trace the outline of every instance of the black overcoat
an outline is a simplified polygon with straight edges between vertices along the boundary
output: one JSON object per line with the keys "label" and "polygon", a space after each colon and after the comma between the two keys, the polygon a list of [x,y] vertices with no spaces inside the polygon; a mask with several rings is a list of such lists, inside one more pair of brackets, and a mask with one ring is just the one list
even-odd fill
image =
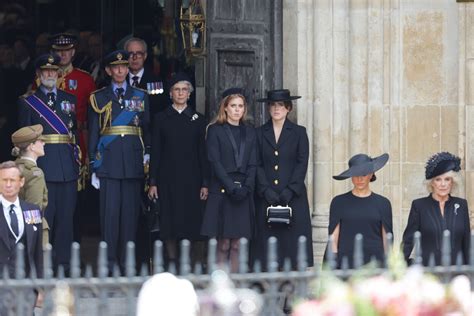
{"label": "black overcoat", "polygon": [[[227,124],[214,124],[208,127],[207,142],[208,157],[211,167],[211,178],[209,188],[209,194],[202,227],[202,234],[210,237],[225,238],[238,238],[242,237],[251,238],[254,224],[254,202],[253,195],[255,183],[256,165],[256,137],[254,128],[246,125],[241,125],[241,140],[239,145],[232,139],[230,128]],[[237,186],[236,181],[249,192],[244,199],[237,200],[231,196]]]}
{"label": "black overcoat", "polygon": [[196,240],[201,238],[200,232],[204,202],[200,200],[200,189],[207,186],[209,169],[206,154],[205,141],[206,119],[201,115],[188,106],[181,114],[171,106],[156,115],[153,123],[152,146],[150,164],[150,185],[157,185],[161,209],[160,226],[160,238],[165,239],[180,239],[184,238]]}
{"label": "black overcoat", "polygon": [[441,255],[443,230],[450,230],[451,252],[451,264],[456,264],[456,259],[460,252],[464,264],[469,264],[470,229],[468,205],[466,200],[461,198],[451,196],[445,205],[444,216],[442,216],[440,211],[439,202],[434,200],[430,194],[428,197],[417,199],[412,202],[408,220],[403,236],[403,250],[405,258],[408,261],[414,246],[413,237],[416,231],[421,231],[421,244],[423,264],[428,266],[430,257],[433,253],[436,265],[441,265]]}
{"label": "black overcoat", "polygon": [[[275,236],[278,240],[278,252],[280,264],[283,264],[285,258],[291,258],[292,267],[296,268],[298,237],[306,236],[307,257],[309,265],[313,266],[312,236],[311,223],[306,187],[304,182],[308,166],[309,152],[309,143],[305,128],[286,119],[277,144],[271,119],[257,130],[258,164],[257,172],[256,217],[257,228],[255,240],[252,247],[254,258],[260,260],[265,267],[266,262],[267,244],[268,237]],[[292,223],[290,227],[282,226],[275,226],[269,227],[266,223],[266,210],[269,205],[265,198],[265,190],[272,190],[278,195],[285,189],[291,190],[293,196],[289,203],[293,211]]]}

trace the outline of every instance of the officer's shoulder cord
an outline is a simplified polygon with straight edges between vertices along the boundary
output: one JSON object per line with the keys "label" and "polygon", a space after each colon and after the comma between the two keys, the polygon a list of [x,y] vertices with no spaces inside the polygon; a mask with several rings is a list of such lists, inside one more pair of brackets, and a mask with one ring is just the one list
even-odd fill
{"label": "officer's shoulder cord", "polygon": [[[94,111],[99,114],[99,124],[101,129],[101,133],[104,131],[107,126],[111,126],[112,110],[112,101],[110,101],[104,106],[100,109],[97,104],[96,97],[95,99],[95,94],[91,94],[89,98],[90,102],[91,105]],[[102,118],[102,114],[104,114],[103,120]]]}

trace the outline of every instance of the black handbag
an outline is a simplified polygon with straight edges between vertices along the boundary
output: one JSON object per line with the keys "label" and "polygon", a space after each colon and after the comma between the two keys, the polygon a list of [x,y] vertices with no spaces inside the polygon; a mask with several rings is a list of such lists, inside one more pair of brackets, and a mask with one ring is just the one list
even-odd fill
{"label": "black handbag", "polygon": [[266,220],[268,225],[278,224],[280,225],[284,225],[288,226],[291,225],[292,217],[292,208],[287,205],[288,206],[283,206],[279,205],[275,206],[270,205],[272,206],[267,207],[266,216]]}

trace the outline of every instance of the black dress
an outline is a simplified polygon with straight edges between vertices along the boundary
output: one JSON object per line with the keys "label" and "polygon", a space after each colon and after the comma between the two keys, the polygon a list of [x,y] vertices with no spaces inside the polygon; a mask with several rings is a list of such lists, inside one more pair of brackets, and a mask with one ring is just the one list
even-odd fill
{"label": "black dress", "polygon": [[161,210],[160,223],[160,239],[182,239],[197,240],[202,239],[200,232],[204,203],[200,198],[200,189],[207,186],[209,170],[205,147],[205,134],[206,122],[203,116],[188,107],[181,114],[171,106],[156,115],[153,123],[152,146],[150,161],[150,185],[157,185]]}
{"label": "black dress", "polygon": [[[255,212],[253,194],[255,182],[256,164],[256,143],[255,131],[253,127],[244,125],[235,128],[229,124],[214,124],[209,126],[207,134],[207,146],[208,156],[211,167],[211,179],[209,187],[209,194],[205,210],[201,233],[206,236],[220,238],[232,239],[244,237],[250,240],[252,236]],[[240,198],[235,197],[235,193],[238,187],[245,188],[246,194]]]}
{"label": "black dress", "polygon": [[[311,220],[307,195],[306,187],[304,182],[307,170],[309,154],[309,143],[305,128],[286,119],[279,140],[276,144],[272,121],[269,121],[257,130],[258,161],[257,178],[256,223],[257,221],[256,237],[252,245],[253,260],[259,260],[265,268],[268,248],[268,237],[275,236],[278,240],[278,253],[280,268],[283,265],[285,258],[290,258],[293,270],[297,268],[297,251],[298,239],[301,235],[306,237],[306,254],[309,266],[313,266],[312,233]],[[279,196],[285,189],[290,190],[292,197],[288,203],[293,212],[292,223],[290,227],[276,225],[269,227],[266,222],[266,209],[270,204],[265,198],[265,191],[272,190]]]}
{"label": "black dress", "polygon": [[414,246],[413,238],[415,231],[420,231],[421,237],[422,260],[424,265],[428,265],[431,254],[434,254],[435,264],[440,266],[441,262],[442,237],[444,230],[449,230],[451,234],[451,264],[456,264],[457,255],[460,253],[464,264],[469,264],[470,227],[468,205],[466,200],[461,198],[451,196],[445,204],[444,216],[442,216],[438,201],[435,200],[430,196],[414,200],[412,204],[406,228],[403,235],[403,250],[405,258],[408,261]]}
{"label": "black dress", "polygon": [[331,202],[330,211],[329,226],[328,230],[330,236],[338,224],[340,224],[338,246],[338,267],[340,267],[344,257],[347,257],[349,267],[353,267],[354,245],[355,238],[357,234],[363,234],[363,242],[364,264],[368,263],[373,257],[380,263],[384,263],[384,252],[382,232],[382,224],[386,233],[392,233],[392,213],[390,201],[386,198],[382,196],[372,192],[370,196],[361,198],[356,196],[350,191],[344,194],[336,196]]}

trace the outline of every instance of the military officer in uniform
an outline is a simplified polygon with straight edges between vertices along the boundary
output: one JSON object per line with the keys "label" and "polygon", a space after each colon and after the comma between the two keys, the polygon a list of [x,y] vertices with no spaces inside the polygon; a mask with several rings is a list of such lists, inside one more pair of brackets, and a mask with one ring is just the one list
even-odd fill
{"label": "military officer in uniform", "polygon": [[155,114],[164,110],[169,104],[169,100],[165,97],[163,81],[148,69],[146,69],[144,65],[148,55],[147,52],[148,47],[146,43],[143,39],[132,37],[125,42],[124,48],[129,54],[129,73],[127,77],[127,82],[132,86],[146,90],[149,96],[150,104],[150,114],[152,123]]}
{"label": "military officer in uniform", "polygon": [[[79,136],[79,143],[82,154],[82,160],[83,166],[87,153],[87,112],[89,96],[96,88],[94,80],[88,72],[78,68],[74,68],[72,62],[75,55],[75,47],[77,43],[77,39],[74,35],[67,33],[60,33],[50,37],[51,47],[52,53],[57,54],[60,58],[57,84],[57,88],[65,91],[77,97],[76,111],[77,125]],[[38,77],[35,83],[37,87],[40,83]]]}
{"label": "military officer in uniform", "polygon": [[91,180],[93,186],[100,190],[100,204],[101,232],[102,238],[108,245],[108,251],[109,269],[118,264],[123,271],[125,260],[126,243],[135,239],[143,187],[144,171],[144,165],[149,159],[149,124],[150,120],[148,98],[146,91],[131,86],[126,79],[128,72],[128,51],[118,50],[107,55],[104,61],[106,73],[112,78],[110,85],[94,92],[90,98],[91,105],[89,115],[89,157],[91,164],[92,175]]}
{"label": "military officer in uniform", "polygon": [[[48,192],[43,171],[37,165],[37,158],[44,156],[44,141],[42,137],[43,127],[39,124],[36,125],[23,127],[12,134],[11,138],[12,142],[15,146],[12,151],[12,156],[17,157],[15,162],[22,172],[25,180],[25,182],[19,193],[20,199],[39,206],[43,217],[44,217],[44,212],[48,202]],[[49,243],[49,227],[46,220],[43,218],[43,247]]]}
{"label": "military officer in uniform", "polygon": [[39,124],[43,125],[43,135],[45,156],[38,158],[37,163],[44,173],[48,190],[48,204],[45,210],[45,216],[50,227],[50,242],[53,247],[53,266],[63,265],[67,274],[69,269],[70,249],[73,238],[73,217],[76,205],[77,195],[77,182],[80,164],[78,147],[76,142],[77,136],[77,127],[75,110],[76,96],[56,88],[60,57],[51,53],[38,57],[35,63],[36,73],[41,83],[38,89],[33,93],[19,97],[19,126],[29,126]]}

